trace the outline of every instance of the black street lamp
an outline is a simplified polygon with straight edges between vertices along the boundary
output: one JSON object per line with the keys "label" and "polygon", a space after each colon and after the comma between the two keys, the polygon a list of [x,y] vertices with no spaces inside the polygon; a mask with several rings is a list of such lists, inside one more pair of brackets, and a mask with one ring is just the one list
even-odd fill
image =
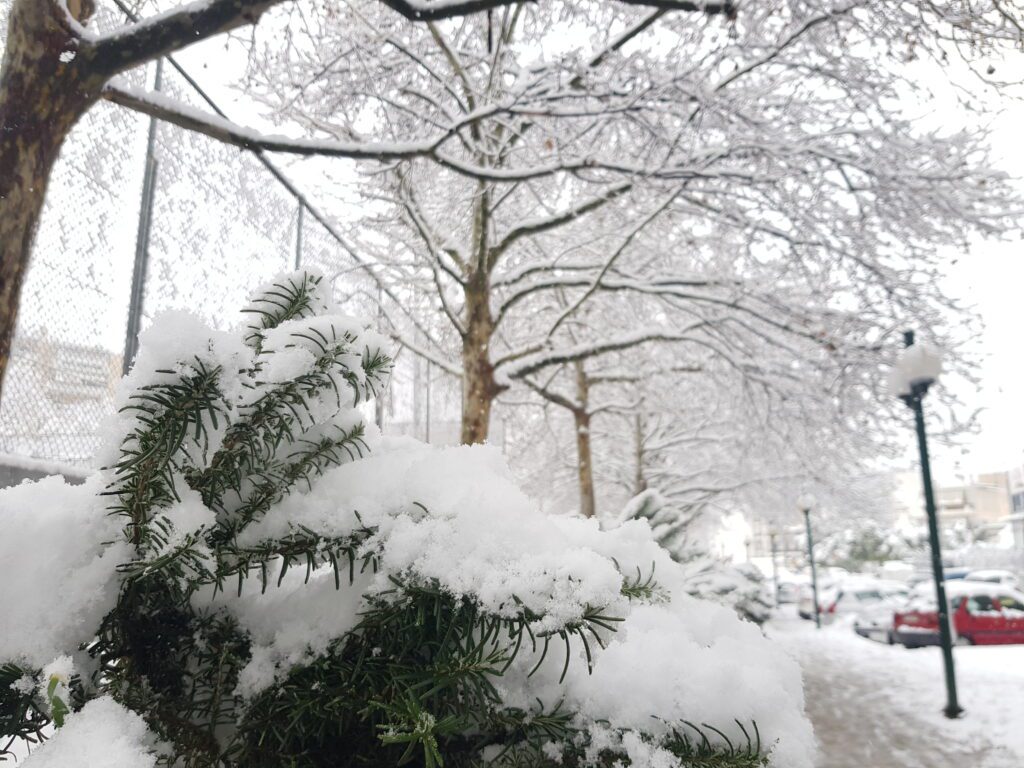
{"label": "black street lamp", "polygon": [[965,711],[959,706],[956,685],[948,602],[946,596],[936,509],[923,412],[923,400],[930,386],[936,381],[941,370],[941,360],[937,353],[922,345],[915,345],[913,330],[904,333],[905,349],[891,373],[890,386],[893,391],[914,413],[921,466],[930,543],[933,575],[936,591],[940,636],[947,693],[947,704],[943,711],[946,717],[952,719],[959,717]]}
{"label": "black street lamp", "polygon": [[808,559],[810,565],[812,585],[812,592],[814,607],[814,613],[816,628],[821,629],[820,610],[816,569],[813,552],[813,541],[810,517],[810,511],[815,505],[815,498],[805,493],[798,500],[798,505],[802,509],[804,517],[807,541]]}

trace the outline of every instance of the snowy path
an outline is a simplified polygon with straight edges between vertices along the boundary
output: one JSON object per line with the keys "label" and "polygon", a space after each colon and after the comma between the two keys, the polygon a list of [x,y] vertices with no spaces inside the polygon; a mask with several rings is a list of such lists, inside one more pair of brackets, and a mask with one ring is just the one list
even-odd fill
{"label": "snowy path", "polygon": [[937,649],[907,650],[899,646],[891,647],[857,637],[847,625],[827,627],[816,633],[812,624],[785,613],[770,624],[768,632],[799,660],[804,671],[807,709],[820,743],[819,768],[1019,768],[1024,765],[1024,646],[955,648],[961,704],[968,711],[962,719],[950,722],[940,714],[945,701],[940,654]]}

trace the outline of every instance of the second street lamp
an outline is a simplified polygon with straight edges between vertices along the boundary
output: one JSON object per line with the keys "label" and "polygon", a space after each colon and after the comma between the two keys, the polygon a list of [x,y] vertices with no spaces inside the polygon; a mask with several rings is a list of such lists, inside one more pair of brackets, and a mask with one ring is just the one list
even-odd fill
{"label": "second street lamp", "polygon": [[778,574],[776,532],[772,531],[769,533],[770,539],[771,553],[772,575],[774,594],[774,605],[777,609],[780,605],[779,592],[779,579]]}
{"label": "second street lamp", "polygon": [[815,505],[814,497],[804,493],[798,500],[798,505],[803,512],[805,523],[809,564],[811,572],[812,592],[816,628],[821,629],[820,610],[816,569],[813,552],[813,542],[810,518],[810,511]]}
{"label": "second street lamp", "polygon": [[908,330],[904,335],[905,349],[890,374],[890,388],[914,413],[921,466],[930,543],[933,575],[936,591],[939,626],[947,694],[947,703],[943,713],[949,718],[957,718],[964,712],[958,702],[952,646],[952,634],[950,625],[949,606],[946,596],[936,509],[923,412],[923,399],[931,385],[935,383],[941,370],[941,360],[937,353],[927,347],[914,344],[914,333]]}

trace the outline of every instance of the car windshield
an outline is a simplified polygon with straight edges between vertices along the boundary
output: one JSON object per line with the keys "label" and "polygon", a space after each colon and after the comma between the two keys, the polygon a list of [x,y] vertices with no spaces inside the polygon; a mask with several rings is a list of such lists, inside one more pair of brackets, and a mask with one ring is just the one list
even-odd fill
{"label": "car windshield", "polygon": [[967,598],[967,609],[970,614],[984,614],[1000,611],[1000,605],[987,595],[979,594],[977,595],[972,595]]}
{"label": "car windshield", "polygon": [[854,592],[855,597],[860,601],[882,600],[882,594],[877,590],[858,590]]}
{"label": "car windshield", "polygon": [[1016,612],[1024,613],[1024,603],[1016,597],[1008,595],[1000,595],[996,600],[1005,612],[1013,611]]}

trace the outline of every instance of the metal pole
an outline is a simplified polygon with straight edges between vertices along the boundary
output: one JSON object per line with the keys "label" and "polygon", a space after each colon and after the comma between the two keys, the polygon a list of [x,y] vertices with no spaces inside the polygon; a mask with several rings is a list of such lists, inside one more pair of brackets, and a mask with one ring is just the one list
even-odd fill
{"label": "metal pole", "polygon": [[775,607],[779,607],[780,603],[779,596],[779,583],[777,561],[777,552],[776,533],[770,532],[770,538],[771,552],[772,572],[775,602]]}
{"label": "metal pole", "polygon": [[298,207],[297,224],[295,252],[295,270],[298,271],[300,269],[302,260],[302,242],[303,230],[304,212],[305,208],[304,204],[300,202]]}
{"label": "metal pole", "polygon": [[429,444],[430,440],[431,416],[431,389],[432,363],[428,360],[426,364],[425,399],[425,437],[424,441]]}
{"label": "metal pole", "polygon": [[813,555],[813,545],[812,532],[810,520],[810,509],[805,508],[803,511],[805,518],[805,523],[807,540],[808,556],[811,571],[814,611],[816,627],[820,630],[821,624],[815,561]]}
{"label": "metal pole", "polygon": [[[958,702],[952,646],[952,634],[949,616],[949,605],[946,598],[936,506],[934,496],[922,403],[930,383],[913,384],[911,394],[903,399],[914,413],[928,523],[933,575],[936,590],[940,636],[948,703],[943,711],[947,718],[955,719],[964,712]],[[914,344],[913,332],[906,332],[905,343],[908,348]]]}
{"label": "metal pole", "polygon": [[[379,429],[383,432],[384,424],[384,405],[383,392],[379,392],[375,400],[375,413],[376,423]],[[377,325],[378,329],[383,329],[383,312],[382,305],[383,295],[382,288],[378,282],[377,311]]]}
{"label": "metal pole", "polygon": [[[155,155],[155,148],[157,125],[157,118],[151,118],[148,129],[147,146],[134,261],[125,343],[122,365],[123,374],[127,375],[137,350],[143,310],[145,287],[148,268],[149,246],[151,225],[156,186],[157,162]],[[156,66],[154,89],[159,92],[162,82],[163,60],[158,58]]]}

